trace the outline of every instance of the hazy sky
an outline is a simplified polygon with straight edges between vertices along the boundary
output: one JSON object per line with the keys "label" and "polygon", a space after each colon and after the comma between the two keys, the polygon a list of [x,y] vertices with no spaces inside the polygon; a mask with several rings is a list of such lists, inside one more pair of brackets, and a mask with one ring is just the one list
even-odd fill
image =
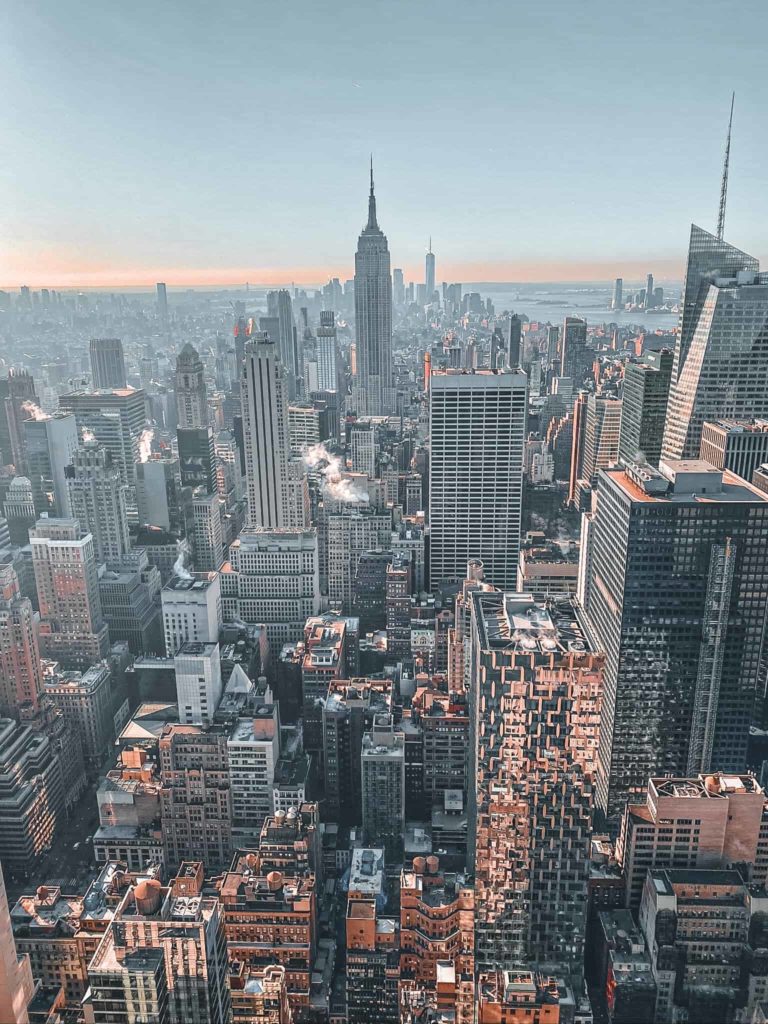
{"label": "hazy sky", "polygon": [[767,1],[489,0],[267,0],[9,0],[0,30],[0,95],[4,96],[0,185],[0,285],[77,285],[118,283],[313,282],[351,276],[355,241],[366,215],[368,153],[374,152],[380,224],[388,235],[394,262],[422,280],[427,236],[433,235],[438,280],[572,279],[678,275],[691,221],[714,228],[730,90],[737,90],[727,238],[752,253],[768,258],[768,87],[765,71]]}

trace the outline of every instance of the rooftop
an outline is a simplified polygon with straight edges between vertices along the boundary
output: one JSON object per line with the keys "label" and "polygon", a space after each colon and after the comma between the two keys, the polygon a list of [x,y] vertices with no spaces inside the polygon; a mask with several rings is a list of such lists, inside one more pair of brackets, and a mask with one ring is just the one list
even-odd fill
{"label": "rooftop", "polygon": [[217,572],[192,573],[188,577],[184,576],[174,575],[163,588],[164,592],[168,591],[185,592],[199,592],[207,590],[215,581],[218,576]]}
{"label": "rooftop", "polygon": [[610,469],[601,471],[612,483],[623,491],[632,501],[640,503],[672,503],[700,504],[714,501],[731,503],[748,502],[752,503],[768,501],[768,496],[729,470],[719,470],[709,463],[701,459],[678,460],[661,460],[658,470],[645,463],[630,463],[622,469]]}
{"label": "rooftop", "polygon": [[490,591],[471,593],[480,635],[481,646],[485,649],[509,649],[526,652],[556,655],[569,653],[584,654],[594,652],[594,646],[578,605],[573,599],[567,597],[541,602],[537,601],[529,594]]}

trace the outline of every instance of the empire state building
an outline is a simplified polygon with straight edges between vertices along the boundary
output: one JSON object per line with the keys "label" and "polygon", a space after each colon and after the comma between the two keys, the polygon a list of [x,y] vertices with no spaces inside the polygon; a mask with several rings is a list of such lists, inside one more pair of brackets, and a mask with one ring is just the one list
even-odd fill
{"label": "empire state building", "polygon": [[359,238],[355,261],[355,308],[358,380],[357,396],[360,414],[381,415],[391,411],[392,402],[391,367],[392,330],[392,284],[390,268],[390,256],[387,240],[377,223],[372,164],[371,173],[368,221]]}

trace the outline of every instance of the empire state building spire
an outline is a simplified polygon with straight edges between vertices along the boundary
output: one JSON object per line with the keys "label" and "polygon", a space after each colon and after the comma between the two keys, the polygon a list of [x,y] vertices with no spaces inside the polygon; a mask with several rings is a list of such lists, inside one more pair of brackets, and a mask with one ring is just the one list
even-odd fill
{"label": "empire state building spire", "polygon": [[370,185],[369,204],[368,221],[366,226],[366,230],[379,230],[376,213],[376,203],[374,191],[374,183],[372,157],[371,154],[370,165]]}

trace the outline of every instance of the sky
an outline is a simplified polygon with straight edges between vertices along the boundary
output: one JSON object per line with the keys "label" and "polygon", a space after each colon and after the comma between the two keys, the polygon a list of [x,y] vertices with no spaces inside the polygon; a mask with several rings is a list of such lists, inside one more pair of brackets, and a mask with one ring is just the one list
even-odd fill
{"label": "sky", "polygon": [[380,225],[388,237],[394,266],[404,266],[407,279],[423,280],[423,254],[432,235],[439,282],[640,279],[650,269],[659,280],[679,278],[691,221],[714,230],[731,89],[736,93],[726,238],[747,251],[768,260],[768,79],[764,73],[768,7],[764,0],[727,4],[710,0],[545,0],[539,3],[517,0],[218,0],[8,0],[0,27],[0,286],[73,287],[152,284],[315,283],[352,276],[356,239],[366,217],[369,153],[373,154]]}

